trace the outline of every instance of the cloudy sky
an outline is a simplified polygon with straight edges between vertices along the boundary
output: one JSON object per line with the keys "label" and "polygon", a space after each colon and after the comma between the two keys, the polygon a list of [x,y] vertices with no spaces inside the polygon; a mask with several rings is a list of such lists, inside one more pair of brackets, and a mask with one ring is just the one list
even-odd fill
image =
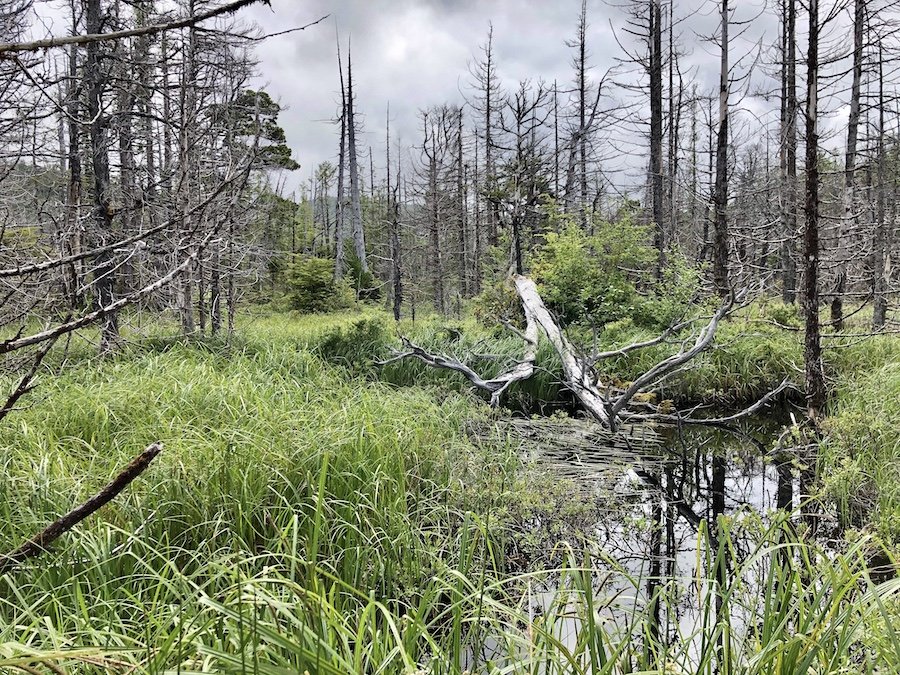
{"label": "cloudy sky", "polygon": [[[289,142],[301,166],[303,181],[318,162],[336,157],[336,129],[326,121],[335,116],[339,94],[336,59],[335,32],[352,41],[355,85],[359,109],[366,115],[364,143],[375,147],[377,165],[383,149],[386,106],[390,101],[392,129],[406,144],[417,139],[417,111],[434,104],[459,103],[471,92],[470,63],[479,52],[492,22],[499,74],[509,89],[522,78],[557,80],[562,88],[572,81],[571,51],[565,43],[574,36],[581,0],[346,0],[339,2],[324,0],[272,0],[271,7],[257,6],[245,12],[266,34],[302,25],[328,14],[330,19],[303,32],[270,38],[258,47],[262,85],[288,109],[281,116]],[[711,3],[689,0],[676,3],[676,11],[692,18],[680,31],[687,54],[684,58],[685,69],[702,89],[712,86],[718,75],[718,49],[700,38],[713,33],[718,19]],[[627,15],[615,2],[589,1],[589,45],[596,78],[601,76],[623,56],[616,39],[633,46],[633,39],[623,32]],[[740,14],[751,16],[760,9],[754,0],[746,0]],[[741,38],[742,43],[754,42],[761,30],[758,23],[752,35]]]}
{"label": "cloudy sky", "polygon": [[[337,128],[328,121],[337,115],[339,96],[336,49],[336,32],[344,44],[351,39],[357,107],[363,114],[362,146],[374,146],[376,171],[383,153],[386,108],[390,102],[392,134],[408,147],[419,137],[418,111],[433,105],[462,103],[472,92],[469,68],[493,24],[496,60],[502,83],[511,90],[520,79],[558,81],[561,89],[572,82],[571,50],[565,42],[573,37],[582,0],[271,0],[270,6],[258,4],[241,11],[242,17],[256,24],[264,35],[305,25],[328,15],[328,19],[306,30],[269,38],[258,44],[259,85],[275,97],[285,108],[280,120],[301,170],[286,178],[288,192],[308,179],[318,162],[337,159]],[[760,125],[777,124],[777,99],[765,100],[764,91],[775,86],[762,67],[754,67],[752,80],[744,78],[756,54],[764,53],[762,61],[772,63],[771,45],[779,38],[774,0],[741,0],[732,16],[733,103],[737,112],[732,132],[737,142],[760,140]],[[716,3],[711,0],[673,0],[686,88],[696,84],[701,95],[716,91],[719,67],[719,47],[708,38],[716,34],[719,20]],[[627,33],[627,7],[632,0],[588,0],[588,41],[594,77],[599,78],[618,64],[617,83],[632,84],[638,75],[622,66],[623,48],[639,49],[634,37]],[[604,169],[610,179],[621,185],[635,184],[643,169],[644,142],[632,126],[603,141]],[[64,33],[67,25],[59,0],[46,0],[38,6],[44,20],[38,31]],[[846,50],[846,23],[835,22],[828,32],[832,43],[824,49]],[[837,128],[846,116],[839,103],[824,101],[823,107],[837,112],[825,121],[825,127]],[[611,97],[605,104],[613,108],[626,94],[622,88],[610,87]],[[797,50],[802,54],[804,17],[800,18]],[[641,119],[648,117],[638,109],[634,114]],[[752,127],[739,121],[754,120]]]}

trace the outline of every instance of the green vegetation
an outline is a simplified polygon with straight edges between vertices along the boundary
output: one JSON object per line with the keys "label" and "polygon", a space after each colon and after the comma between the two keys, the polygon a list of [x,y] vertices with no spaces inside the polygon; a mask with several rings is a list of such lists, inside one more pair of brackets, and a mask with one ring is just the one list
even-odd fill
{"label": "green vegetation", "polygon": [[297,256],[290,267],[288,282],[289,286],[288,295],[292,308],[304,313],[328,312],[348,308],[353,304],[353,294],[346,282],[334,280],[334,264],[331,259],[315,257]]}
{"label": "green vegetation", "polygon": [[[56,550],[0,579],[0,665],[7,669],[49,662],[76,673],[137,667],[139,672],[332,673],[637,673],[875,673],[900,661],[900,640],[891,622],[898,582],[876,585],[868,576],[865,557],[872,544],[864,538],[836,558],[797,540],[779,517],[768,527],[752,519],[724,520],[725,535],[715,544],[701,533],[698,560],[726,559],[734,572],[726,589],[698,576],[697,625],[680,628],[666,645],[652,631],[649,613],[633,603],[646,584],[591,550],[582,538],[596,516],[572,486],[522,463],[512,447],[475,445],[466,435],[467,422],[484,418],[487,408],[444,375],[404,361],[373,371],[368,355],[386,354],[391,335],[384,315],[372,311],[358,316],[271,316],[244,327],[232,344],[152,340],[99,364],[87,364],[43,385],[34,404],[12,415],[0,429],[4,461],[2,547],[11,548],[93,491],[144,445],[159,438],[167,448],[145,475],[100,515],[64,537]],[[418,340],[470,353],[506,347],[511,357],[522,347],[518,337],[473,333],[471,322],[451,327],[420,323],[401,326]],[[737,553],[737,529],[757,542],[749,555]],[[661,586],[660,605],[677,601]],[[529,604],[539,596],[543,610],[536,613]],[[717,601],[726,609],[716,621]]]}
{"label": "green vegetation", "polygon": [[826,441],[822,450],[824,485],[827,494],[837,505],[843,527],[864,528],[871,524],[882,538],[895,547],[900,545],[900,341],[893,337],[883,336],[840,349],[842,370],[848,375],[839,379],[830,416],[826,425]]}

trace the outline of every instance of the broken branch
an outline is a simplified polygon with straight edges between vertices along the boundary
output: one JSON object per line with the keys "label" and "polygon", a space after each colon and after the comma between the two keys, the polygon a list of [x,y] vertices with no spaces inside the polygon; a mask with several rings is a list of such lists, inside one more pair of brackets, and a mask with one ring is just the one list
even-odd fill
{"label": "broken branch", "polygon": [[68,513],[61,517],[13,551],[0,558],[0,574],[4,573],[25,560],[42,554],[52,542],[104,506],[118,495],[136,478],[142,473],[163,449],[162,443],[157,442],[150,445],[136,457],[109,483],[95,495]]}

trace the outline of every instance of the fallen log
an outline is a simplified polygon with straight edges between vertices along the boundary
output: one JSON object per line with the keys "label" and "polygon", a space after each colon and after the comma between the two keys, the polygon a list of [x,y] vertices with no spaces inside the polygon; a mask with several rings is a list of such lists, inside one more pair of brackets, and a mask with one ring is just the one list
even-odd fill
{"label": "fallen log", "polygon": [[507,372],[490,379],[484,378],[458,359],[442,354],[432,354],[401,335],[406,351],[400,352],[382,364],[410,357],[416,358],[433,367],[449,369],[463,374],[475,386],[491,393],[491,405],[497,408],[502,393],[512,384],[529,378],[534,374],[539,328],[557,352],[562,365],[562,384],[572,391],[585,411],[605,428],[615,433],[624,421],[638,422],[651,420],[664,423],[687,423],[721,426],[760,409],[776,395],[790,386],[787,382],[765,396],[744,413],[724,419],[706,420],[655,411],[647,416],[629,409],[636,395],[651,389],[661,381],[682,369],[692,360],[712,346],[718,326],[734,307],[734,294],[730,295],[726,302],[712,315],[693,340],[684,340],[678,352],[661,360],[621,390],[599,383],[594,367],[596,361],[660,344],[695,321],[681,321],[665,330],[660,336],[619,349],[583,356],[570,342],[554,316],[544,303],[533,280],[523,275],[514,275],[512,279],[526,319],[526,333],[515,332],[523,337],[526,345],[524,358]]}
{"label": "fallen log", "polygon": [[58,519],[10,553],[0,556],[0,574],[5,573],[23,561],[38,556],[46,551],[49,545],[63,534],[90,516],[117,496],[135,479],[142,473],[163,449],[163,444],[158,442],[150,445],[132,461],[100,491],[82,504]]}

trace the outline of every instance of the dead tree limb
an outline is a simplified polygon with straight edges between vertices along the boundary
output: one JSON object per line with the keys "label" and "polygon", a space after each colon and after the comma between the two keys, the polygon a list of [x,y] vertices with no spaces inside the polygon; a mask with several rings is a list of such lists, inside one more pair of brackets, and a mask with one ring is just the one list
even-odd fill
{"label": "dead tree limb", "polygon": [[440,354],[431,354],[401,335],[401,340],[407,349],[378,364],[383,365],[408,357],[416,358],[433,367],[447,369],[463,374],[475,387],[487,391],[491,394],[490,404],[493,408],[499,406],[501,396],[513,383],[529,379],[534,373],[538,340],[538,326],[533,316],[526,308],[526,328],[524,332],[514,331],[522,337],[525,344],[524,356],[513,368],[493,378],[485,379],[468,366],[464,364],[456,358]]}
{"label": "dead tree limb", "polygon": [[17,402],[34,388],[33,383],[43,361],[57,340],[59,336],[55,336],[44,343],[34,356],[32,360],[32,365],[28,372],[24,374],[15,388],[7,398],[5,402],[0,409],[0,420],[4,419],[14,409]]}
{"label": "dead tree limb", "polygon": [[41,555],[51,543],[115,498],[136,478],[142,473],[163,449],[162,443],[157,442],[150,445],[136,457],[109,483],[95,495],[68,513],[61,517],[13,551],[0,558],[0,574],[4,573],[25,560]]}
{"label": "dead tree limb", "polygon": [[643,389],[656,382],[679,369],[706,349],[711,345],[720,321],[726,316],[733,306],[734,300],[733,294],[729,294],[728,299],[713,315],[709,322],[699,333],[692,347],[688,349],[683,348],[676,354],[672,355],[661,361],[633,381],[625,391],[609,406],[609,417],[613,424],[621,411],[625,408],[633,397]]}
{"label": "dead tree limb", "polygon": [[[513,280],[526,317],[527,327],[523,337],[526,343],[526,357],[510,371],[490,380],[484,378],[458,359],[440,354],[432,354],[402,337],[406,351],[397,354],[385,363],[413,356],[433,367],[448,369],[461,373],[476,387],[491,392],[491,405],[498,406],[500,394],[514,382],[528,379],[534,372],[539,327],[543,332],[559,356],[563,371],[563,384],[572,391],[586,412],[597,421],[612,431],[616,431],[626,409],[636,395],[674,373],[711,346],[720,322],[732,309],[735,303],[733,295],[717,310],[697,335],[690,347],[686,342],[678,352],[662,360],[637,378],[624,391],[607,388],[605,393],[598,384],[593,365],[598,358],[606,358],[662,343],[671,335],[691,324],[693,320],[682,321],[666,330],[656,338],[611,351],[583,357],[570,342],[553,315],[544,303],[533,280],[521,275],[514,275]],[[789,385],[784,382],[779,389],[758,401],[753,410],[760,408]],[[674,422],[681,420],[678,416],[646,415],[645,419]],[[739,417],[732,416],[721,421],[723,425]],[[628,419],[640,419],[639,415],[628,415]]]}
{"label": "dead tree limb", "polygon": [[9,53],[32,52],[62,46],[75,44],[80,45],[95,42],[116,40],[132,37],[145,36],[172,30],[189,27],[206,20],[214,17],[233,13],[242,8],[254,4],[262,0],[232,0],[231,2],[196,13],[173,21],[142,26],[138,28],[112,32],[58,37],[54,37],[30,42],[14,43],[0,43],[0,58]]}
{"label": "dead tree limb", "polygon": [[670,414],[654,413],[645,414],[641,413],[622,415],[626,421],[655,421],[669,424],[698,425],[723,427],[727,425],[758,413],[783,392],[789,390],[798,390],[797,386],[786,378],[775,388],[765,394],[752,404],[733,414],[721,417],[691,417],[691,412]]}
{"label": "dead tree limb", "polygon": [[517,274],[513,279],[518,294],[527,315],[531,314],[539,325],[559,355],[562,364],[565,383],[573,392],[589,414],[607,427],[612,427],[605,399],[595,385],[593,372],[588,362],[577,355],[576,351],[562,331],[543,301],[534,282],[530,278]]}

